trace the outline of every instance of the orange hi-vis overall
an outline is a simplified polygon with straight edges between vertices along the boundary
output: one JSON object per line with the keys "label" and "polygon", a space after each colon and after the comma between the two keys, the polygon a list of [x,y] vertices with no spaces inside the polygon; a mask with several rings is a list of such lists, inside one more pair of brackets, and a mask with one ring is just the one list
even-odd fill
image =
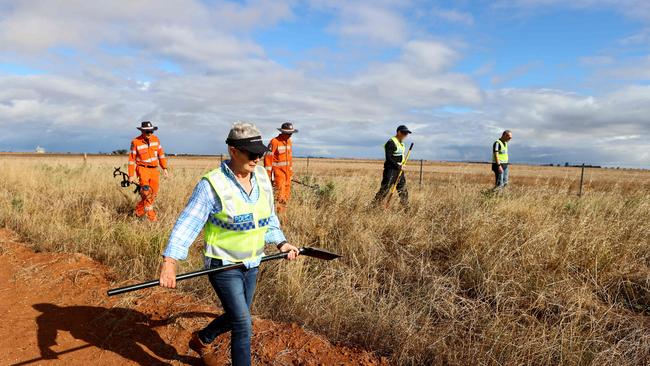
{"label": "orange hi-vis overall", "polygon": [[167,160],[159,140],[155,135],[151,135],[147,138],[144,134],[132,139],[129,157],[128,173],[129,177],[133,177],[135,173],[139,180],[141,187],[140,192],[142,199],[136,206],[135,211],[136,216],[141,217],[146,214],[148,219],[152,221],[157,221],[157,216],[153,207],[154,201],[159,189],[160,174],[158,168],[159,165],[162,169],[167,169]]}
{"label": "orange hi-vis overall", "polygon": [[291,181],[293,173],[292,162],[292,143],[290,139],[290,135],[282,134],[272,139],[269,145],[270,152],[267,153],[264,158],[264,164],[267,172],[272,181],[275,192],[276,204],[278,212],[284,212],[291,195]]}

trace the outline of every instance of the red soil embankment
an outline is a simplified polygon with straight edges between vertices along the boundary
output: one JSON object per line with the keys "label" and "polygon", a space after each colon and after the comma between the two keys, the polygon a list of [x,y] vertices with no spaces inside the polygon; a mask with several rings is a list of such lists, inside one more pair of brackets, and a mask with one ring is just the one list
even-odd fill
{"label": "red soil embankment", "polygon": [[[140,295],[109,298],[105,294],[109,286],[110,272],[106,267],[81,254],[37,253],[17,241],[15,233],[0,229],[0,333],[0,365],[33,365],[50,364],[83,365],[201,365],[196,354],[187,347],[191,332],[206,324],[219,312],[214,306],[197,304],[197,299],[172,290],[154,289]],[[252,347],[254,363],[268,365],[376,365],[388,364],[385,359],[380,360],[367,352],[346,347],[333,345],[323,338],[308,332],[294,324],[283,324],[254,317],[254,333]],[[215,352],[222,356],[224,365],[229,364],[229,334],[215,340]]]}

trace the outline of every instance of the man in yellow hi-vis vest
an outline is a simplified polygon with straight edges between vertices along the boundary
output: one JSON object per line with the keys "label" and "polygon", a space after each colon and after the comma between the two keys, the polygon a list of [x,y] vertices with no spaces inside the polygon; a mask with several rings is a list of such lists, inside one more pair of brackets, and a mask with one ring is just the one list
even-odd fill
{"label": "man in yellow hi-vis vest", "polygon": [[509,130],[505,130],[500,138],[493,143],[492,150],[492,170],[495,175],[495,185],[494,189],[501,189],[508,185],[509,173],[509,166],[508,143],[512,138],[512,132]]}
{"label": "man in yellow hi-vis vest", "polygon": [[252,124],[239,122],[234,124],[226,140],[230,157],[217,168],[203,176],[197,185],[187,205],[180,215],[172,231],[165,251],[160,277],[160,286],[172,288],[176,287],[176,260],[185,260],[189,247],[204,228],[205,246],[204,252],[206,267],[212,268],[234,263],[244,263],[245,268],[209,274],[209,280],[221,302],[224,314],[216,318],[203,329],[193,334],[189,346],[201,356],[207,366],[224,363],[210,349],[209,344],[223,333],[231,332],[231,357],[233,366],[247,366],[251,364],[251,345],[252,327],[250,309],[254,294],[258,270],[265,244],[275,244],[280,252],[289,252],[288,259],[295,259],[299,252],[297,248],[287,242],[280,228],[280,224],[275,212],[272,186],[264,167],[257,165],[267,151],[258,129]]}
{"label": "man in yellow hi-vis vest", "polygon": [[[379,191],[377,192],[373,201],[373,205],[377,205],[385,198],[389,191],[391,186],[396,182],[406,157],[406,153],[404,141],[411,132],[405,125],[399,125],[396,131],[396,135],[387,141],[384,146],[385,154],[385,159],[382,179]],[[404,173],[399,178],[396,188],[399,194],[401,204],[405,206],[408,205],[408,192],[406,186],[406,181]]]}

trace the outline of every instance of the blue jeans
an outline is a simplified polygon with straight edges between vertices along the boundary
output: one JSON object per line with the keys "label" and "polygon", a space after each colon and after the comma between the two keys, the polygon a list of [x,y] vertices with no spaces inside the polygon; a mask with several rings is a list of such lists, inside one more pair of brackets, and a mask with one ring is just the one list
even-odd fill
{"label": "blue jeans", "polygon": [[[233,366],[247,366],[251,364],[251,347],[252,325],[250,310],[255,290],[258,267],[249,269],[235,269],[208,275],[209,280],[222,304],[224,314],[216,318],[203,329],[198,334],[201,341],[206,344],[211,343],[218,336],[229,331],[231,332],[231,357]],[[217,259],[211,259],[209,267],[214,268],[222,265],[222,261]]]}
{"label": "blue jeans", "polygon": [[506,163],[501,165],[504,171],[500,173],[498,170],[498,165],[494,164],[492,164],[492,169],[495,174],[495,188],[501,188],[507,185],[508,184],[509,172],[509,164]]}

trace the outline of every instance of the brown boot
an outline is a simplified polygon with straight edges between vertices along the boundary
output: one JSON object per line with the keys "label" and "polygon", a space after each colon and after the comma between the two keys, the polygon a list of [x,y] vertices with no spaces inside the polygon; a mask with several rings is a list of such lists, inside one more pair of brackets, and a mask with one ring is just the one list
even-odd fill
{"label": "brown boot", "polygon": [[209,345],[202,342],[198,336],[198,332],[192,333],[192,337],[189,343],[189,348],[195,351],[200,356],[203,361],[204,365],[209,366],[220,366],[224,364],[219,361],[217,356]]}

